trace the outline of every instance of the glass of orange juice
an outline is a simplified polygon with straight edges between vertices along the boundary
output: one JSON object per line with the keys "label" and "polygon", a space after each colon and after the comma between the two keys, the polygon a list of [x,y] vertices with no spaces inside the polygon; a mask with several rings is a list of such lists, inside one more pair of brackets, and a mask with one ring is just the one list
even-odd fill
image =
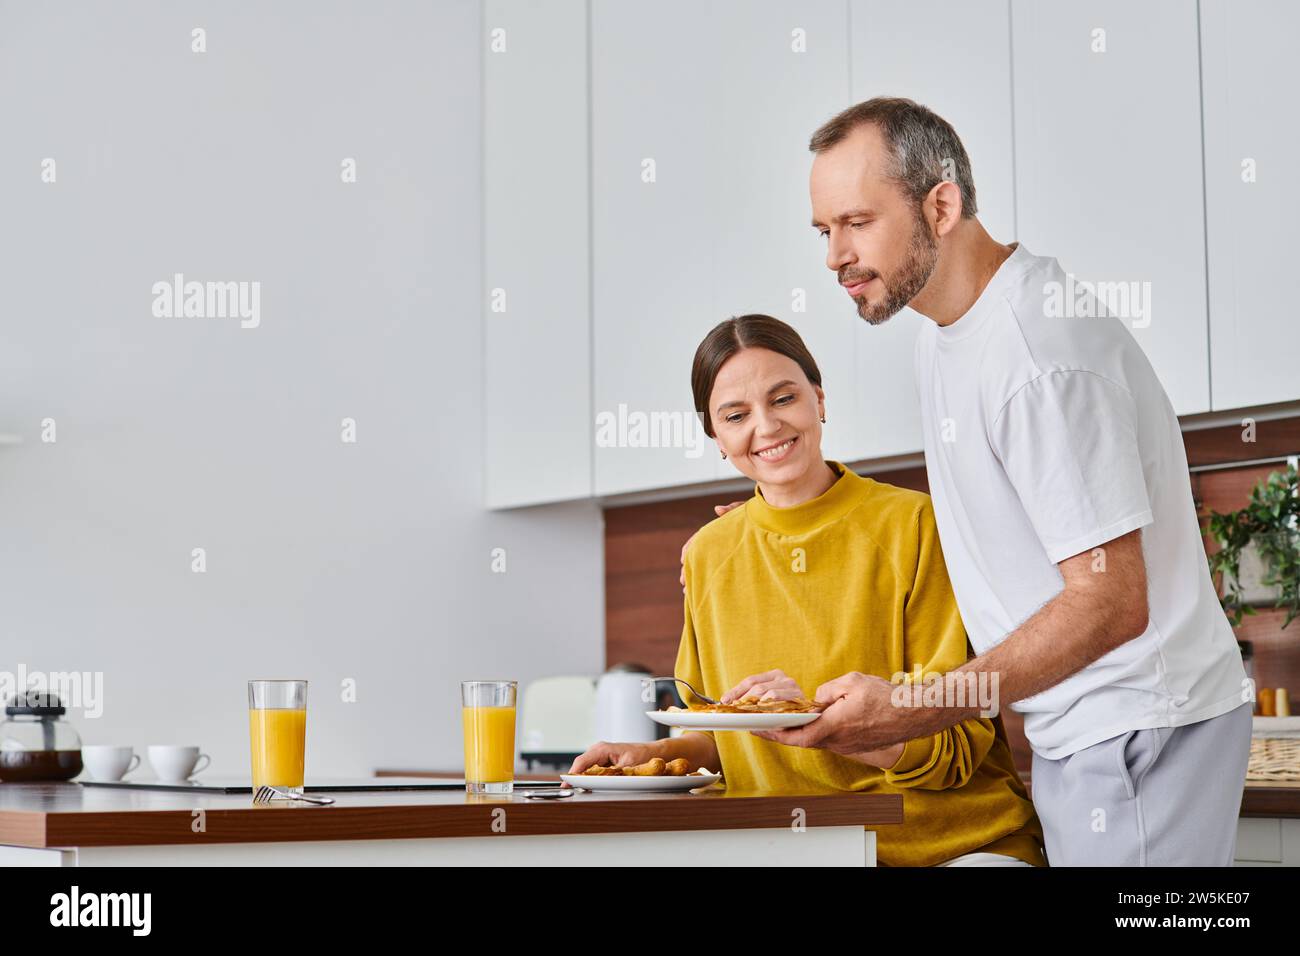
{"label": "glass of orange juice", "polygon": [[517,681],[467,681],[462,683],[462,712],[464,736],[466,791],[472,794],[509,794],[513,792]]}
{"label": "glass of orange juice", "polygon": [[301,794],[304,788],[305,726],[307,680],[249,680],[248,685],[250,742],[253,790],[265,784],[292,793]]}

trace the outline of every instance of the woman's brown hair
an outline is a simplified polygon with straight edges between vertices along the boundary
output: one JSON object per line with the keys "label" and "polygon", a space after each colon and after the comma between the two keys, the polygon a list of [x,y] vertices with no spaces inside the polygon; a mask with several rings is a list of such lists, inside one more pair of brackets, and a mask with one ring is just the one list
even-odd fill
{"label": "woman's brown hair", "polygon": [[719,370],[730,357],[745,348],[764,348],[789,358],[799,365],[809,381],[818,388],[822,384],[819,370],[811,354],[794,328],[778,319],[764,314],[749,314],[730,318],[718,324],[706,336],[697,349],[692,368],[691,381],[696,411],[701,415],[704,429],[710,437],[715,437],[708,405]]}

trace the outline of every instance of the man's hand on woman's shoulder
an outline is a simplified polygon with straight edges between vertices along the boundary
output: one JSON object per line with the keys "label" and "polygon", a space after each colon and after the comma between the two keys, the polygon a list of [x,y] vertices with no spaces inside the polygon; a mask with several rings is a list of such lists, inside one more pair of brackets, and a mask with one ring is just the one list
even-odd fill
{"label": "man's hand on woman's shoulder", "polygon": [[[685,555],[696,534],[692,534],[684,544],[681,550],[680,560],[683,565],[679,580],[685,593],[685,584],[684,565]],[[718,505],[714,507],[715,514],[719,517],[745,504],[745,501],[734,501],[726,505]]]}

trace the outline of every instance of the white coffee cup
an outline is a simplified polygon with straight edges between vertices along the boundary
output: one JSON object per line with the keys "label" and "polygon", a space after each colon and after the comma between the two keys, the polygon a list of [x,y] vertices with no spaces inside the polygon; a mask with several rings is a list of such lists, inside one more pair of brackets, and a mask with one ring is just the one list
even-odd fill
{"label": "white coffee cup", "polygon": [[118,781],[138,766],[141,759],[139,754],[134,754],[133,747],[129,746],[101,745],[83,745],[81,750],[83,765],[93,780],[105,782]]}
{"label": "white coffee cup", "polygon": [[[148,759],[158,780],[164,782],[184,782],[201,770],[210,765],[210,756],[201,753],[198,746],[163,745],[149,745],[148,750]],[[199,766],[200,759],[206,762]]]}

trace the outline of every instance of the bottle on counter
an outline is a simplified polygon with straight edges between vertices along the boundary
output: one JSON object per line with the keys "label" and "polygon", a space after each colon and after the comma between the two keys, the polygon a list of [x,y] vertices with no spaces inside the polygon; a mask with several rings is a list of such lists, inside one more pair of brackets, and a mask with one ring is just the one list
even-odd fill
{"label": "bottle on counter", "polygon": [[1262,688],[1258,690],[1257,698],[1258,708],[1258,716],[1271,717],[1277,716],[1275,692],[1274,688]]}

